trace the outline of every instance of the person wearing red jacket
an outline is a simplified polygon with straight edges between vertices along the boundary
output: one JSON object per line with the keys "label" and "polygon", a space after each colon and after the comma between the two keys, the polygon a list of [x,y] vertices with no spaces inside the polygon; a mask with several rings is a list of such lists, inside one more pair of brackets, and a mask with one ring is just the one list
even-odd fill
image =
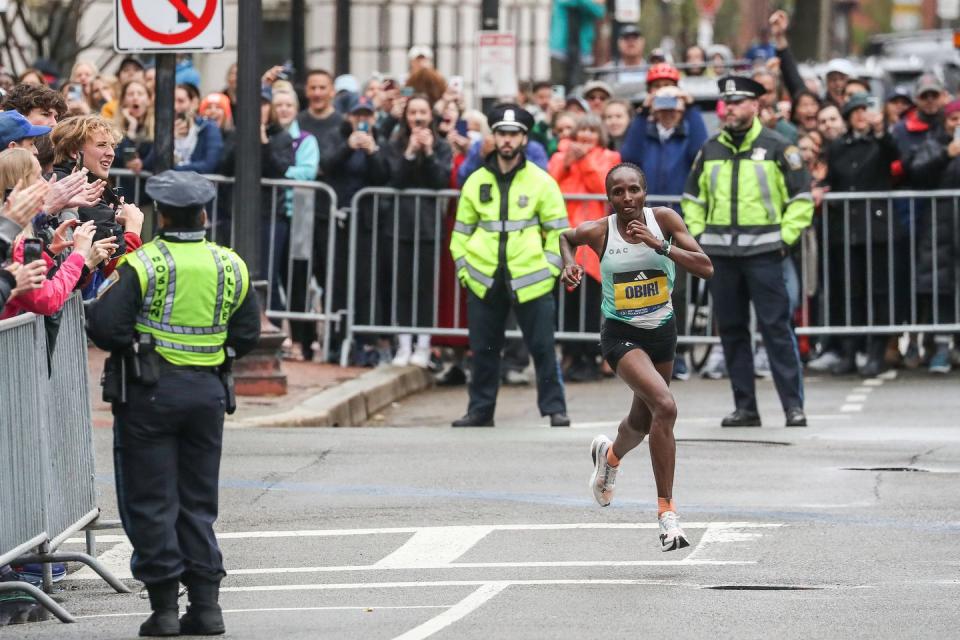
{"label": "person wearing red jacket", "polygon": [[[577,122],[570,140],[561,140],[558,151],[550,158],[548,172],[558,183],[563,194],[605,194],[605,177],[611,168],[620,163],[621,158],[618,152],[607,149],[607,131],[597,115],[586,115]],[[590,277],[578,295],[566,295],[561,331],[598,332],[600,328],[600,315],[587,313],[581,326],[581,309],[598,309],[601,290],[599,261],[596,255],[585,247],[579,247],[576,258]],[[599,349],[596,344],[584,342],[564,343],[564,378],[572,382],[596,380],[601,376],[598,361]],[[606,214],[606,202],[599,200],[567,200],[569,224],[575,227],[585,222],[603,218]]]}

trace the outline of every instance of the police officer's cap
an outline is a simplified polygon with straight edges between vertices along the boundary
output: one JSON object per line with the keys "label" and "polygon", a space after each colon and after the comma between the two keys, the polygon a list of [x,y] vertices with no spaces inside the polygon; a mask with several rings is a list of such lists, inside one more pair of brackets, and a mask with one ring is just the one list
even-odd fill
{"label": "police officer's cap", "polygon": [[164,205],[181,210],[198,209],[214,199],[216,195],[216,188],[210,180],[192,171],[178,171],[168,170],[149,178],[146,182],[145,190],[147,195],[162,208]]}
{"label": "police officer's cap", "polygon": [[534,127],[534,120],[533,116],[518,104],[510,103],[495,105],[488,115],[488,120],[492,130],[519,132],[527,133]]}
{"label": "police officer's cap", "polygon": [[718,87],[721,98],[726,102],[737,102],[749,99],[756,99],[767,91],[765,87],[758,82],[748,77],[729,75],[718,79]]}

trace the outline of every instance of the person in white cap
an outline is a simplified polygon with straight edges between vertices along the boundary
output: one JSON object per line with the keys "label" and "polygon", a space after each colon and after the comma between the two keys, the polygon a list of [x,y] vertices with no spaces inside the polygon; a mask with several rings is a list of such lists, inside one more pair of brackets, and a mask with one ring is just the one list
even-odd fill
{"label": "person in white cap", "polygon": [[409,74],[411,75],[422,69],[429,69],[433,68],[433,53],[430,47],[423,45],[415,45],[410,48],[408,53],[409,67]]}
{"label": "person in white cap", "polygon": [[840,111],[846,101],[844,90],[848,81],[856,76],[856,71],[853,65],[849,60],[842,58],[836,58],[829,61],[827,67],[825,75],[827,92],[825,103],[835,105]]}

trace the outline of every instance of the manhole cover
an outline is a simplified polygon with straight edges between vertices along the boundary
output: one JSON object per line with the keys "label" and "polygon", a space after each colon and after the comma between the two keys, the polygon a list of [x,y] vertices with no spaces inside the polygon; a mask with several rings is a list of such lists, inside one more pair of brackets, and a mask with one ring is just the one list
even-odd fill
{"label": "manhole cover", "polygon": [[751,444],[765,446],[790,446],[794,443],[777,441],[761,440],[736,439],[701,438],[676,438],[676,442],[681,443],[688,443],[692,444],[703,443],[734,444]]}
{"label": "manhole cover", "polygon": [[912,467],[852,467],[850,468],[843,468],[843,470],[878,472],[906,472],[925,473],[930,470]]}
{"label": "manhole cover", "polygon": [[756,591],[792,591],[815,590],[822,590],[824,587],[811,586],[789,585],[712,585],[703,588],[711,590],[733,590]]}

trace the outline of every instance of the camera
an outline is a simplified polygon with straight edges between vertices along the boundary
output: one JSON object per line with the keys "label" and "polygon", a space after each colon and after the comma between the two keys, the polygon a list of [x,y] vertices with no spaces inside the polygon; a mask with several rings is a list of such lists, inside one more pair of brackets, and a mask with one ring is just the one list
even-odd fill
{"label": "camera", "polygon": [[78,209],[80,223],[93,220],[96,229],[93,240],[95,242],[113,236],[118,247],[111,259],[126,253],[126,248],[123,228],[116,220],[116,213],[121,204],[121,194],[116,190],[107,188],[103,193],[103,201],[92,207]]}

